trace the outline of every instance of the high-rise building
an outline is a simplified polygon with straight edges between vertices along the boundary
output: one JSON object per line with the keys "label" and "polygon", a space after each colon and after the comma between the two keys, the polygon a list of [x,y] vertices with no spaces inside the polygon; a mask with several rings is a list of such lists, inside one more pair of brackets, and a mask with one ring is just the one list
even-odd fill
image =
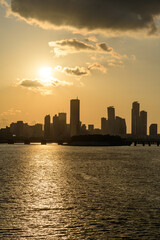
{"label": "high-rise building", "polygon": [[24,124],[23,121],[17,121],[17,125],[16,134],[17,137],[23,137],[23,128]]}
{"label": "high-rise building", "polygon": [[38,123],[34,125],[33,128],[33,136],[36,137],[42,137],[42,124],[38,124]]}
{"label": "high-rise building", "polygon": [[140,114],[139,110],[140,112],[139,108],[140,110],[140,104],[137,102],[133,102],[132,105],[132,117],[131,115],[132,123],[131,121],[132,129],[131,127],[132,131],[132,135],[139,135],[140,133],[139,128],[140,124],[139,122]]}
{"label": "high-rise building", "polygon": [[54,140],[58,140],[60,136],[60,129],[59,116],[55,115],[54,117],[53,115],[53,136]]}
{"label": "high-rise building", "polygon": [[105,118],[101,118],[101,131],[102,135],[106,135],[108,132],[108,120]]}
{"label": "high-rise building", "polygon": [[146,136],[147,134],[147,112],[145,111],[141,111],[140,114],[140,122],[139,120],[140,126],[139,125],[140,128],[140,135],[142,136]]}
{"label": "high-rise building", "polygon": [[112,106],[111,106],[107,108],[108,114],[108,120],[110,121],[111,119],[111,121],[115,120],[115,108]]}
{"label": "high-rise building", "polygon": [[80,100],[78,99],[72,99],[70,102],[70,135],[71,137],[79,134],[80,132]]}
{"label": "high-rise building", "polygon": [[80,135],[86,135],[87,133],[86,125],[84,124],[82,124],[80,130]]}
{"label": "high-rise building", "polygon": [[60,113],[58,114],[59,120],[59,132],[61,138],[62,136],[62,138],[66,136],[66,118],[67,114],[65,113]]}
{"label": "high-rise building", "polygon": [[149,128],[149,135],[152,136],[156,136],[157,134],[158,125],[156,124],[151,124]]}
{"label": "high-rise building", "polygon": [[51,137],[51,131],[50,133],[51,126],[50,119],[50,115],[46,115],[44,121],[44,137],[47,139]]}
{"label": "high-rise building", "polygon": [[116,129],[115,122],[115,108],[112,106],[111,106],[107,108],[108,114],[108,132],[110,135],[114,135],[115,133],[115,127]]}
{"label": "high-rise building", "polygon": [[115,134],[118,135],[125,135],[126,134],[126,130],[127,126],[126,128],[126,123],[125,119],[124,119],[120,117],[116,116],[116,130]]}

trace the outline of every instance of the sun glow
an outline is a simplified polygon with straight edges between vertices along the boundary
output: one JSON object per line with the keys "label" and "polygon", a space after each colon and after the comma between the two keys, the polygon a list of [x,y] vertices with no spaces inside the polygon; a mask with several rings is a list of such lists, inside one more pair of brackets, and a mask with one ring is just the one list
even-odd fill
{"label": "sun glow", "polygon": [[47,66],[43,67],[39,70],[39,74],[42,78],[46,79],[52,77],[52,68],[50,67],[45,67]]}

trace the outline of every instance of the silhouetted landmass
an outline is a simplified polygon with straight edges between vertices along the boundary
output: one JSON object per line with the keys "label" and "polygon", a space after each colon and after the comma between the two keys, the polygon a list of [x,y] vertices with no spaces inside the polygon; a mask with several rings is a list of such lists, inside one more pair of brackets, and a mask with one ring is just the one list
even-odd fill
{"label": "silhouetted landmass", "polygon": [[103,135],[78,135],[80,136],[75,136],[71,137],[71,138],[68,144],[74,146],[126,146],[126,145],[130,146],[132,143],[133,142],[125,139],[123,139],[119,136]]}

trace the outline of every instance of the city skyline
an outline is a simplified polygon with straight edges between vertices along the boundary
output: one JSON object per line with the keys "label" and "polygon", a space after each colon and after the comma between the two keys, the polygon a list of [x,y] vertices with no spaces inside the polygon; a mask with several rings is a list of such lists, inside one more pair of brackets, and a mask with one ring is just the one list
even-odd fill
{"label": "city skyline", "polygon": [[[159,121],[160,117],[159,106],[159,90],[160,86],[159,77],[160,73],[159,66],[160,58],[159,49],[160,45],[159,36],[160,23],[159,18],[159,4],[150,2],[123,2],[115,1],[119,11],[116,11],[112,3],[106,4],[108,1],[98,1],[98,9],[95,0],[91,8],[90,1],[81,1],[78,6],[74,0],[74,7],[72,1],[64,2],[60,0],[58,10],[56,1],[37,1],[39,2],[12,0],[0,0],[0,25],[1,31],[0,48],[1,54],[0,63],[1,67],[0,76],[0,127],[4,127],[11,122],[20,119],[33,124],[36,122],[42,122],[43,116],[50,112],[52,116],[56,112],[69,112],[69,100],[78,96],[81,101],[81,106],[83,110],[81,116],[82,121],[90,124],[91,118],[95,126],[100,127],[99,116],[104,116],[105,112],[105,106],[114,106],[118,116],[124,116],[130,133],[130,106],[134,99],[143,102],[143,108],[149,113],[148,120],[149,124]],[[53,18],[55,13],[58,18]],[[61,16],[65,16],[62,22]],[[111,14],[104,14],[105,11]],[[43,12],[43,20],[41,17]],[[86,15],[83,17],[84,11]]]}
{"label": "city skyline", "polygon": [[158,124],[156,123],[148,124],[147,115],[148,117],[147,111],[141,110],[139,102],[135,101],[132,103],[131,114],[131,133],[127,132],[128,127],[125,119],[117,115],[114,106],[110,106],[106,108],[106,116],[100,117],[101,125],[98,129],[93,123],[87,124],[81,121],[80,114],[80,101],[78,98],[70,100],[70,119],[67,123],[67,113],[63,112],[57,113],[52,116],[49,114],[44,116],[44,123],[37,123],[33,125],[23,122],[23,120],[12,123],[5,128],[1,129],[1,133],[5,135],[6,130],[6,136],[11,133],[13,136],[22,137],[43,137],[46,139],[53,139],[57,140],[65,138],[69,138],[73,136],[80,135],[94,134],[98,134],[107,135],[105,134],[114,135],[118,135],[122,137],[131,135],[137,137],[144,137],[148,135],[152,136],[156,136],[159,134],[158,129]]}

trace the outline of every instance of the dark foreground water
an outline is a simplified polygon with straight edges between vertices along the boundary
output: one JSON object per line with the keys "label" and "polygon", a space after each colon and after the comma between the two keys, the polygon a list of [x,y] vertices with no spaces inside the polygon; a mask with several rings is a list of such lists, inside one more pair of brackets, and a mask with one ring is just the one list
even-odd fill
{"label": "dark foreground water", "polygon": [[139,146],[135,147],[68,147],[53,144],[45,146],[35,145],[0,145],[0,239],[5,240],[13,240],[36,239],[40,240],[77,239],[96,239],[100,240],[107,239],[151,239],[156,240],[160,239],[160,147],[143,147]]}

